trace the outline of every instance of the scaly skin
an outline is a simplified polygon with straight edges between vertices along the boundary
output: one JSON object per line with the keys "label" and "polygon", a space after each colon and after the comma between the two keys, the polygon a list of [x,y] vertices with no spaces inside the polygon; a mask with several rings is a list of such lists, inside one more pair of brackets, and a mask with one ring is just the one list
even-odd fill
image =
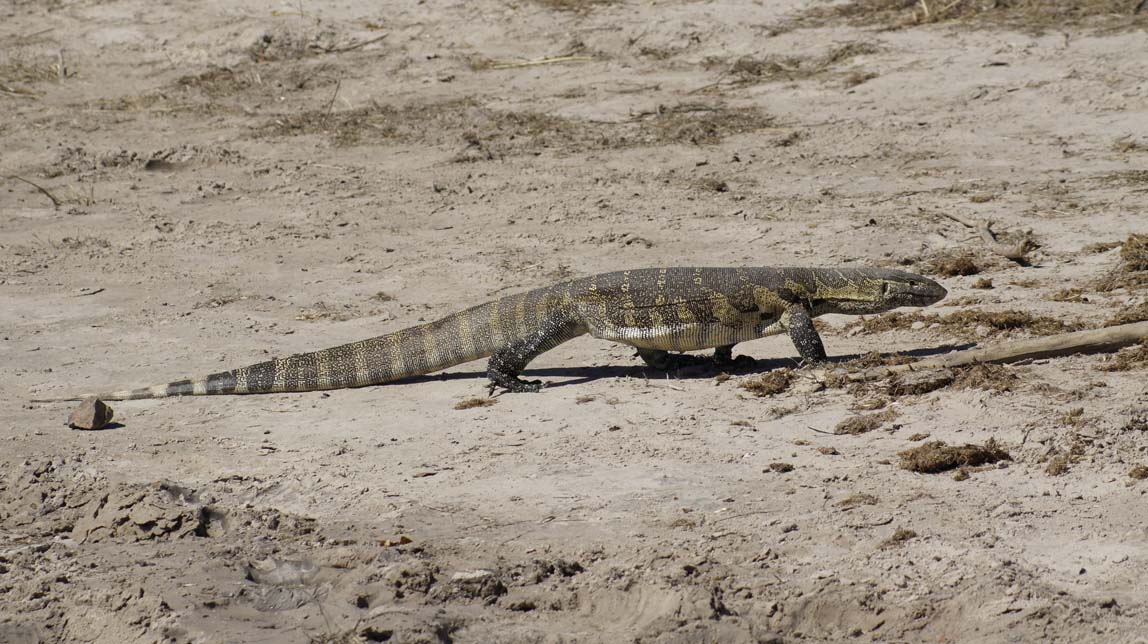
{"label": "scaly skin", "polygon": [[945,297],[945,289],[930,279],[900,271],[868,268],[757,268],[660,268],[604,273],[506,297],[447,316],[437,321],[329,349],[277,359],[211,375],[138,389],[51,400],[76,400],[91,396],[106,400],[127,400],[189,395],[245,394],[314,391],[375,385],[424,374],[489,356],[490,389],[501,387],[514,392],[538,391],[543,383],[522,381],[518,376],[532,359],[555,346],[584,334],[635,346],[646,363],[659,368],[672,367],[677,357],[668,352],[715,348],[715,361],[731,361],[733,344],[787,331],[804,361],[819,362],[827,356],[811,319],[825,313],[862,314],[879,313],[903,306],[927,306]]}

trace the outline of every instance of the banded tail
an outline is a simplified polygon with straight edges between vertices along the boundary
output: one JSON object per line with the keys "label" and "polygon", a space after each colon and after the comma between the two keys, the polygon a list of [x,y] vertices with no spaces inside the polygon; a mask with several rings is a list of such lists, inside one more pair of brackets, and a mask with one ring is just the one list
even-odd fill
{"label": "banded tail", "polygon": [[545,294],[536,291],[506,297],[453,314],[436,321],[340,346],[263,362],[195,379],[188,379],[142,388],[88,395],[33,400],[32,402],[57,402],[97,398],[108,401],[150,399],[178,396],[305,392],[376,385],[425,374],[492,355],[496,350],[525,330],[524,310],[535,311],[539,299],[548,299]]}

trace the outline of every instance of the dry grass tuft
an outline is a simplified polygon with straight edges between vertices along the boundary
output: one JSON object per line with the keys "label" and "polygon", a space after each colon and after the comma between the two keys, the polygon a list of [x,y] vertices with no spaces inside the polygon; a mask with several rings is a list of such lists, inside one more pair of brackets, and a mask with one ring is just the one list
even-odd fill
{"label": "dry grass tuft", "polygon": [[1148,320],[1148,301],[1132,306],[1126,306],[1119,310],[1115,315],[1105,322],[1103,326],[1108,327],[1139,322]]}
{"label": "dry grass tuft", "polygon": [[774,82],[790,82],[822,77],[840,77],[846,87],[853,87],[874,78],[878,75],[861,69],[853,69],[843,73],[835,70],[855,57],[880,52],[878,45],[867,42],[853,42],[832,48],[822,56],[803,57],[799,56],[769,56],[758,58],[747,56],[735,59],[731,62],[727,59],[715,57],[707,59],[704,64],[707,68],[724,67],[719,83],[725,83],[737,87]]}
{"label": "dry grass tuft", "polygon": [[611,5],[618,4],[621,0],[531,0],[535,3],[553,11],[570,12],[583,14],[588,13],[596,8]]}
{"label": "dry grass tuft", "polygon": [[1005,460],[1012,460],[1010,455],[998,445],[995,439],[990,438],[983,446],[968,444],[961,446],[949,446],[943,441],[933,441],[920,446],[899,452],[900,468],[921,473],[938,473],[961,467],[973,467]]}
{"label": "dry grass tuft", "polygon": [[890,409],[875,413],[858,415],[840,421],[834,428],[834,434],[845,435],[854,435],[866,433],[878,429],[884,424],[893,420],[899,416],[899,412]]}
{"label": "dry grass tuft", "polygon": [[774,119],[755,108],[728,108],[703,105],[684,104],[668,108],[661,107],[652,114],[645,115],[639,120],[636,132],[621,132],[619,136],[610,138],[606,132],[605,147],[625,147],[672,144],[689,144],[696,145],[715,144],[729,136],[756,131],[771,126]]}
{"label": "dry grass tuft", "polygon": [[846,3],[812,7],[797,20],[799,24],[824,24],[842,21],[856,26],[878,26],[894,29],[934,23],[961,22],[977,27],[1010,29],[1035,34],[1056,30],[1072,25],[1085,25],[1114,30],[1136,29],[1145,22],[1143,13],[1138,12],[1139,3],[1126,0],[852,0]]}
{"label": "dry grass tuft", "polygon": [[914,530],[898,527],[891,536],[881,543],[881,548],[886,548],[898,546],[918,536],[918,534]]}
{"label": "dry grass tuft", "polygon": [[1121,261],[1120,265],[1106,275],[1097,280],[1095,286],[1098,290],[1106,292],[1122,288],[1133,290],[1148,286],[1148,234],[1131,234],[1121,245],[1120,257]]}
{"label": "dry grass tuft", "polygon": [[878,502],[878,498],[872,494],[862,493],[858,493],[845,498],[834,504],[837,507],[846,510],[855,508],[864,505],[876,505]]}
{"label": "dry grass tuft", "polygon": [[784,392],[790,387],[795,377],[792,369],[782,368],[773,370],[759,376],[742,381],[737,385],[759,397],[764,397],[776,395]]}
{"label": "dry grass tuft", "polygon": [[756,131],[771,125],[774,119],[756,108],[737,108],[700,104],[684,104],[645,112],[624,123],[593,122],[526,111],[496,110],[470,99],[432,103],[416,103],[403,106],[375,104],[354,109],[330,112],[326,108],[281,115],[256,128],[253,136],[284,136],[317,135],[326,137],[336,146],[351,146],[386,140],[437,146],[458,146],[461,140],[468,150],[461,160],[484,161],[512,154],[536,153],[541,149],[576,151],[678,144],[705,145],[717,143],[729,136]]}
{"label": "dry grass tuft", "polygon": [[1118,372],[1136,370],[1148,368],[1148,341],[1139,344],[1124,348],[1111,356],[1106,356],[1104,360],[1096,366],[1096,370],[1107,372]]}
{"label": "dry grass tuft", "polygon": [[982,272],[982,268],[977,265],[972,254],[964,252],[956,253],[938,253],[926,264],[925,269],[928,273],[947,277],[975,275]]}
{"label": "dry grass tuft", "polygon": [[959,368],[951,386],[960,389],[980,389],[999,393],[1010,391],[1020,382],[1020,378],[1008,366],[996,364],[985,363]]}
{"label": "dry grass tuft", "polygon": [[475,408],[492,406],[498,403],[498,399],[489,397],[474,397],[465,399],[457,403],[453,406],[453,409],[458,410],[465,410]]}

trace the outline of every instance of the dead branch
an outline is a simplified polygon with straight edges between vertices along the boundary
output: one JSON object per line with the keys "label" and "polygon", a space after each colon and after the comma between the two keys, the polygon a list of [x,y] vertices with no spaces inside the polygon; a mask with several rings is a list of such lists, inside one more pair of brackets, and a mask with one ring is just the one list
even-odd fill
{"label": "dead branch", "polygon": [[45,188],[23,177],[16,175],[9,175],[8,178],[20,181],[32,186],[51,200],[55,209],[58,209],[63,203],[54,195]]}
{"label": "dead branch", "polygon": [[[1112,352],[1124,347],[1148,340],[1148,321],[1062,334],[958,351],[907,364],[872,368],[855,374],[848,374],[849,380],[858,382],[879,379],[897,373],[964,366],[982,363],[1008,363],[1084,353]],[[823,380],[828,371],[814,373],[817,380]]]}
{"label": "dead branch", "polygon": [[1024,232],[1021,239],[1016,243],[1011,245],[1000,242],[996,237],[991,228],[993,222],[990,220],[972,221],[957,215],[941,212],[942,215],[967,227],[976,229],[991,251],[1006,258],[1021,264],[1028,264],[1027,254],[1037,247],[1029,231]]}

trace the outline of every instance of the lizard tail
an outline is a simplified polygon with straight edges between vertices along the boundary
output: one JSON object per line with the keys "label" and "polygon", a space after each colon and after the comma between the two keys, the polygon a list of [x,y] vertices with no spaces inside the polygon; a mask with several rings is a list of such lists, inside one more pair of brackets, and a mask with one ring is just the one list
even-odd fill
{"label": "lizard tail", "polygon": [[326,349],[263,362],[195,379],[187,379],[141,388],[87,395],[34,400],[31,402],[57,402],[97,398],[108,401],[150,399],[177,396],[305,392],[376,385],[425,374],[489,356],[514,337],[513,329],[531,293],[510,296],[456,313],[436,321],[368,339]]}

